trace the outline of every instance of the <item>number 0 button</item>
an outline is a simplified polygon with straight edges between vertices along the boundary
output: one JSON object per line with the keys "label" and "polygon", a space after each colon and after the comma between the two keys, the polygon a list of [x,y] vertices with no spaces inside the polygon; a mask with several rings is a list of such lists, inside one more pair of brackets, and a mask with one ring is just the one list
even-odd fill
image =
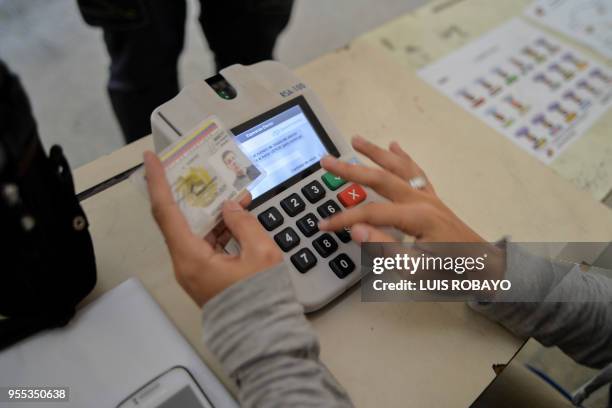
{"label": "number 0 button", "polygon": [[304,201],[300,198],[298,194],[294,193],[289,196],[281,201],[280,203],[282,207],[287,214],[292,217],[296,215],[305,209],[305,205]]}
{"label": "number 0 button", "polygon": [[336,257],[329,262],[330,266],[332,270],[338,277],[338,278],[342,279],[349,275],[355,269],[355,265],[349,257],[345,254],[341,254]]}
{"label": "number 0 button", "polygon": [[290,257],[292,264],[297,268],[300,273],[305,273],[316,265],[317,261],[315,255],[307,248],[303,248]]}
{"label": "number 0 button", "polygon": [[259,220],[266,230],[271,231],[273,230],[282,224],[284,220],[280,212],[275,207],[271,207],[257,216]]}
{"label": "number 0 button", "polygon": [[298,245],[300,241],[300,239],[296,232],[292,228],[288,227],[280,232],[274,236],[275,241],[284,252],[287,252]]}

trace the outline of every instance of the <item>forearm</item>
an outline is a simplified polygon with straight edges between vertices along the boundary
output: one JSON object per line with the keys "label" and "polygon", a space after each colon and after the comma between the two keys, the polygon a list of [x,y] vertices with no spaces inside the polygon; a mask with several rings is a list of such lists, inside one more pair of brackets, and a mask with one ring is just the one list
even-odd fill
{"label": "forearm", "polygon": [[[523,337],[533,337],[546,346],[557,346],[577,361],[593,367],[601,367],[612,361],[612,280],[603,276],[581,272],[578,267],[549,261],[523,251],[508,253],[507,272],[520,287],[513,295],[513,301],[506,301],[503,296],[498,297],[495,302],[484,304],[471,304],[472,307],[502,324],[516,334]],[[514,301],[518,297],[534,301],[522,302]]]}
{"label": "forearm", "polygon": [[220,361],[224,369],[239,387],[239,400],[243,407],[309,406],[352,406],[350,399],[319,359],[319,345],[316,335],[304,316],[302,307],[296,301],[288,274],[283,265],[258,274],[225,290],[206,304],[203,315],[204,329],[204,339],[207,345]]}

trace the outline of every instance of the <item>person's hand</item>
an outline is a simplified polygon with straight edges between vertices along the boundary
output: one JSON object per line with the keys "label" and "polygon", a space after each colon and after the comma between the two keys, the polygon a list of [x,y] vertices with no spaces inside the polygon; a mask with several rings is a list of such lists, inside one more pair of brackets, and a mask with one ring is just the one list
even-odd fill
{"label": "person's hand", "polygon": [[[279,248],[263,229],[259,222],[237,202],[231,201],[224,203],[223,210],[224,224],[218,227],[204,239],[193,234],[186,220],[175,202],[162,165],[156,155],[151,152],[145,152],[144,156],[147,184],[152,207],[152,213],[166,241],[171,257],[176,278],[178,282],[194,301],[200,306],[228,287],[237,282],[280,263],[283,258]],[[222,249],[232,234],[241,246],[241,253],[236,256],[225,254]]]}
{"label": "person's hand", "polygon": [[[505,252],[489,244],[462,221],[441,201],[423,171],[396,142],[391,143],[387,151],[359,137],[354,137],[352,143],[355,149],[369,158],[380,167],[374,168],[343,162],[331,156],[324,157],[321,161],[322,167],[348,181],[367,186],[390,201],[366,204],[349,209],[320,222],[319,228],[324,231],[337,231],[345,227],[351,228],[351,238],[358,243],[371,242],[388,243],[397,241],[385,232],[381,231],[379,227],[393,227],[413,237],[420,248],[391,246],[387,248],[380,248],[384,256],[393,256],[398,252],[416,256],[424,250],[435,255],[457,257],[482,255],[484,249],[488,255],[486,270],[477,273],[469,272],[462,275],[450,274],[447,270],[434,268],[420,270],[428,274],[399,273],[400,278],[416,280],[425,275],[429,280],[445,279],[452,275],[454,279],[501,279],[505,272]],[[410,180],[416,177],[422,177],[428,182],[422,189],[415,189],[410,184]],[[487,299],[494,296],[494,292],[478,292],[479,299]],[[472,243],[480,245],[438,245],[434,243]],[[459,293],[464,296],[471,293]]]}
{"label": "person's hand", "polygon": [[486,242],[457,217],[437,196],[430,182],[422,189],[415,189],[409,185],[409,179],[420,176],[428,180],[424,173],[406,152],[395,142],[391,143],[388,150],[383,149],[358,136],[353,138],[352,143],[354,148],[380,166],[378,169],[341,161],[331,156],[324,157],[321,161],[322,167],[345,180],[367,186],[389,200],[389,202],[370,203],[346,210],[320,222],[319,228],[324,231],[337,231],[350,226],[352,239],[357,242],[396,242],[394,238],[382,231],[377,227],[393,227],[415,238],[417,242]]}

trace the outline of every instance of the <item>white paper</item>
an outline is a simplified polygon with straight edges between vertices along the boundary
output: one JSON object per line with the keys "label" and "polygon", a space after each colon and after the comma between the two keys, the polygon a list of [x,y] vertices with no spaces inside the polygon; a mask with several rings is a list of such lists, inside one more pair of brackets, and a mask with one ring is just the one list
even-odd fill
{"label": "white paper", "polygon": [[612,59],[612,1],[608,0],[537,0],[525,9],[525,15],[542,24],[567,35],[600,53],[608,59]]}
{"label": "white paper", "polygon": [[236,408],[237,404],[219,381],[168,319],[158,305],[137,279],[130,279],[107,293],[80,311],[66,327],[41,332],[18,343],[0,353],[0,383],[4,386],[46,386],[69,387],[69,402],[46,402],[27,405],[23,403],[0,403],[2,407],[22,408],[29,406],[76,408],[89,407],[112,408],[158,375],[177,365],[185,367],[193,376],[214,406]]}
{"label": "white paper", "polygon": [[515,18],[438,61],[418,71],[419,76],[472,114],[545,163],[550,163],[566,148],[585,133],[589,128],[610,106],[612,99],[612,72],[606,68],[523,21]]}

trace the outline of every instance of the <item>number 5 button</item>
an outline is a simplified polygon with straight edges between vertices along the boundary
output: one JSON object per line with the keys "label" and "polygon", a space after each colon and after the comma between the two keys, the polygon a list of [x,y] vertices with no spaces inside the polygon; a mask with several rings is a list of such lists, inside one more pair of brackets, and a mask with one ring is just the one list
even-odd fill
{"label": "number 5 button", "polygon": [[300,219],[296,223],[298,227],[306,237],[310,237],[319,231],[318,226],[318,220],[314,214],[310,213]]}
{"label": "number 5 button", "polygon": [[342,204],[343,206],[348,208],[356,205],[365,200],[367,196],[366,192],[360,185],[356,184],[352,184],[337,195],[338,199]]}
{"label": "number 5 button", "polygon": [[297,268],[300,273],[304,273],[306,272],[316,265],[317,261],[315,255],[307,248],[303,248],[290,257],[292,264]]}

